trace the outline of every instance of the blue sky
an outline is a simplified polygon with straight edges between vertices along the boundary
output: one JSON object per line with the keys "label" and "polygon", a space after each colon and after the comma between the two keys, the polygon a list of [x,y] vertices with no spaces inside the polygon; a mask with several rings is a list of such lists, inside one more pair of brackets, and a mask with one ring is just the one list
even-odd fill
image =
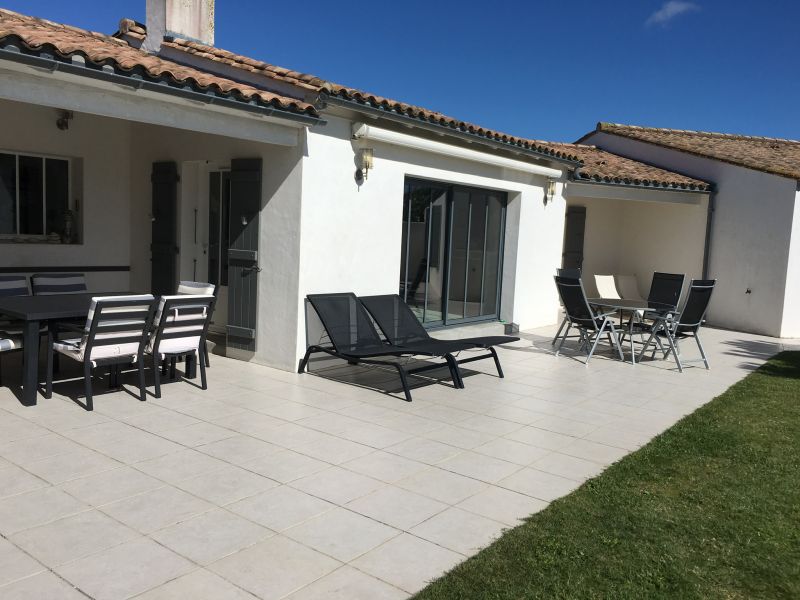
{"label": "blue sky", "polygon": [[[601,120],[631,124],[740,133],[800,139],[800,72],[798,68],[800,3],[789,0],[762,2],[735,0],[576,0],[570,2],[465,0],[382,2],[279,2],[268,0],[216,0],[216,46],[374,93],[433,109],[458,118],[512,134],[546,140],[574,141]],[[5,8],[111,34],[122,16],[144,21],[145,0],[64,1],[60,0],[0,0]]]}

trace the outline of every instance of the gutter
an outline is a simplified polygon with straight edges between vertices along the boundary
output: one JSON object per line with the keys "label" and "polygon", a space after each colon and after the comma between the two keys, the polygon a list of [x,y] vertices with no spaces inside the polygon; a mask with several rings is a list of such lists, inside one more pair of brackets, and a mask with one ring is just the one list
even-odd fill
{"label": "gutter", "polygon": [[[620,183],[614,182],[598,181],[591,179],[580,179],[573,176],[569,181],[578,184],[595,185],[612,187],[629,188],[657,191],[696,193],[699,194],[714,194],[711,189],[704,190],[697,188],[692,188],[688,187],[684,188],[677,186],[650,185],[631,183]],[[575,169],[576,175],[579,169]]]}
{"label": "gutter", "polygon": [[500,149],[524,155],[531,158],[556,162],[577,169],[582,163],[572,160],[558,157],[528,149],[516,145],[489,139],[476,134],[465,132],[445,126],[389,111],[381,108],[377,108],[354,100],[349,100],[324,94],[324,103],[347,108],[370,115],[380,117],[400,123],[406,126],[411,126],[427,130],[440,135],[446,135],[459,138],[470,143],[478,143],[496,149]]}
{"label": "gutter", "polygon": [[230,99],[210,91],[206,92],[195,91],[188,86],[178,87],[170,85],[165,81],[156,82],[147,80],[138,74],[126,75],[121,74],[110,64],[95,69],[89,65],[82,55],[74,55],[71,61],[59,60],[52,54],[44,53],[37,55],[24,53],[15,45],[0,46],[0,60],[6,60],[53,72],[58,71],[124,86],[137,90],[143,89],[187,100],[239,110],[262,116],[285,119],[311,126],[327,124],[325,119],[260,105],[254,101],[246,102]]}
{"label": "gutter", "polygon": [[706,229],[704,246],[703,265],[703,279],[709,279],[709,271],[710,253],[712,238],[712,232],[713,218],[716,207],[716,190],[713,190],[709,195]]}

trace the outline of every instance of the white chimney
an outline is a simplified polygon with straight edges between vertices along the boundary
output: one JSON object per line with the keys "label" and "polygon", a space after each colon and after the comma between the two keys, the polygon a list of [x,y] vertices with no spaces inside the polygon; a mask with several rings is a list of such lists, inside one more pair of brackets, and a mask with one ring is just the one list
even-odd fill
{"label": "white chimney", "polygon": [[212,46],[214,42],[214,0],[146,0],[146,17],[147,35],[142,47],[149,52],[157,53],[160,49],[164,36],[172,36],[188,39]]}

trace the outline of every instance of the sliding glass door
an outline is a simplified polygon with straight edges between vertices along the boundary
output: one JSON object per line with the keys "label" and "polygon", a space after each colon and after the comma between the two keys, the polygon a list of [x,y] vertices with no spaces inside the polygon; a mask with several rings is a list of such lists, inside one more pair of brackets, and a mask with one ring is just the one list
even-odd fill
{"label": "sliding glass door", "polygon": [[504,193],[413,179],[407,179],[405,186],[400,290],[400,294],[423,322],[432,325],[443,325],[474,320],[498,319],[506,197]]}

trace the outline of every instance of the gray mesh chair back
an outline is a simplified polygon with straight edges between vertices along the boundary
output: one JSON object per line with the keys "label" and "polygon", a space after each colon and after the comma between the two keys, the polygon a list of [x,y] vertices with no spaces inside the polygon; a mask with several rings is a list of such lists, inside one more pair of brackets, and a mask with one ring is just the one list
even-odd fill
{"label": "gray mesh chair back", "polygon": [[27,276],[23,275],[0,275],[0,297],[23,296],[30,295]]}
{"label": "gray mesh chair back", "polygon": [[32,290],[34,295],[73,294],[84,293],[88,290],[84,274],[80,273],[44,273],[31,275],[31,282]]}
{"label": "gray mesh chair back", "polygon": [[401,345],[412,344],[429,341],[431,337],[405,302],[396,294],[360,297],[360,300],[377,322],[387,339],[392,343]]}
{"label": "gray mesh chair back", "polygon": [[327,332],[331,343],[337,352],[344,354],[349,354],[378,351],[386,347],[374,326],[366,310],[357,297],[351,293],[334,293],[332,294],[311,294],[306,297],[314,308]]}
{"label": "gray mesh chair back", "polygon": [[716,280],[692,280],[690,284],[687,300],[681,312],[677,329],[679,333],[691,332],[695,332],[702,324],[706,314],[715,285]]}
{"label": "gray mesh chair back", "polygon": [[581,280],[573,278],[555,276],[555,280],[561,301],[569,320],[576,325],[591,328],[598,326],[595,316],[588,303]]}
{"label": "gray mesh chair back", "polygon": [[677,306],[679,302],[685,279],[685,274],[675,274],[656,272],[653,275],[652,281],[648,297],[648,301]]}

